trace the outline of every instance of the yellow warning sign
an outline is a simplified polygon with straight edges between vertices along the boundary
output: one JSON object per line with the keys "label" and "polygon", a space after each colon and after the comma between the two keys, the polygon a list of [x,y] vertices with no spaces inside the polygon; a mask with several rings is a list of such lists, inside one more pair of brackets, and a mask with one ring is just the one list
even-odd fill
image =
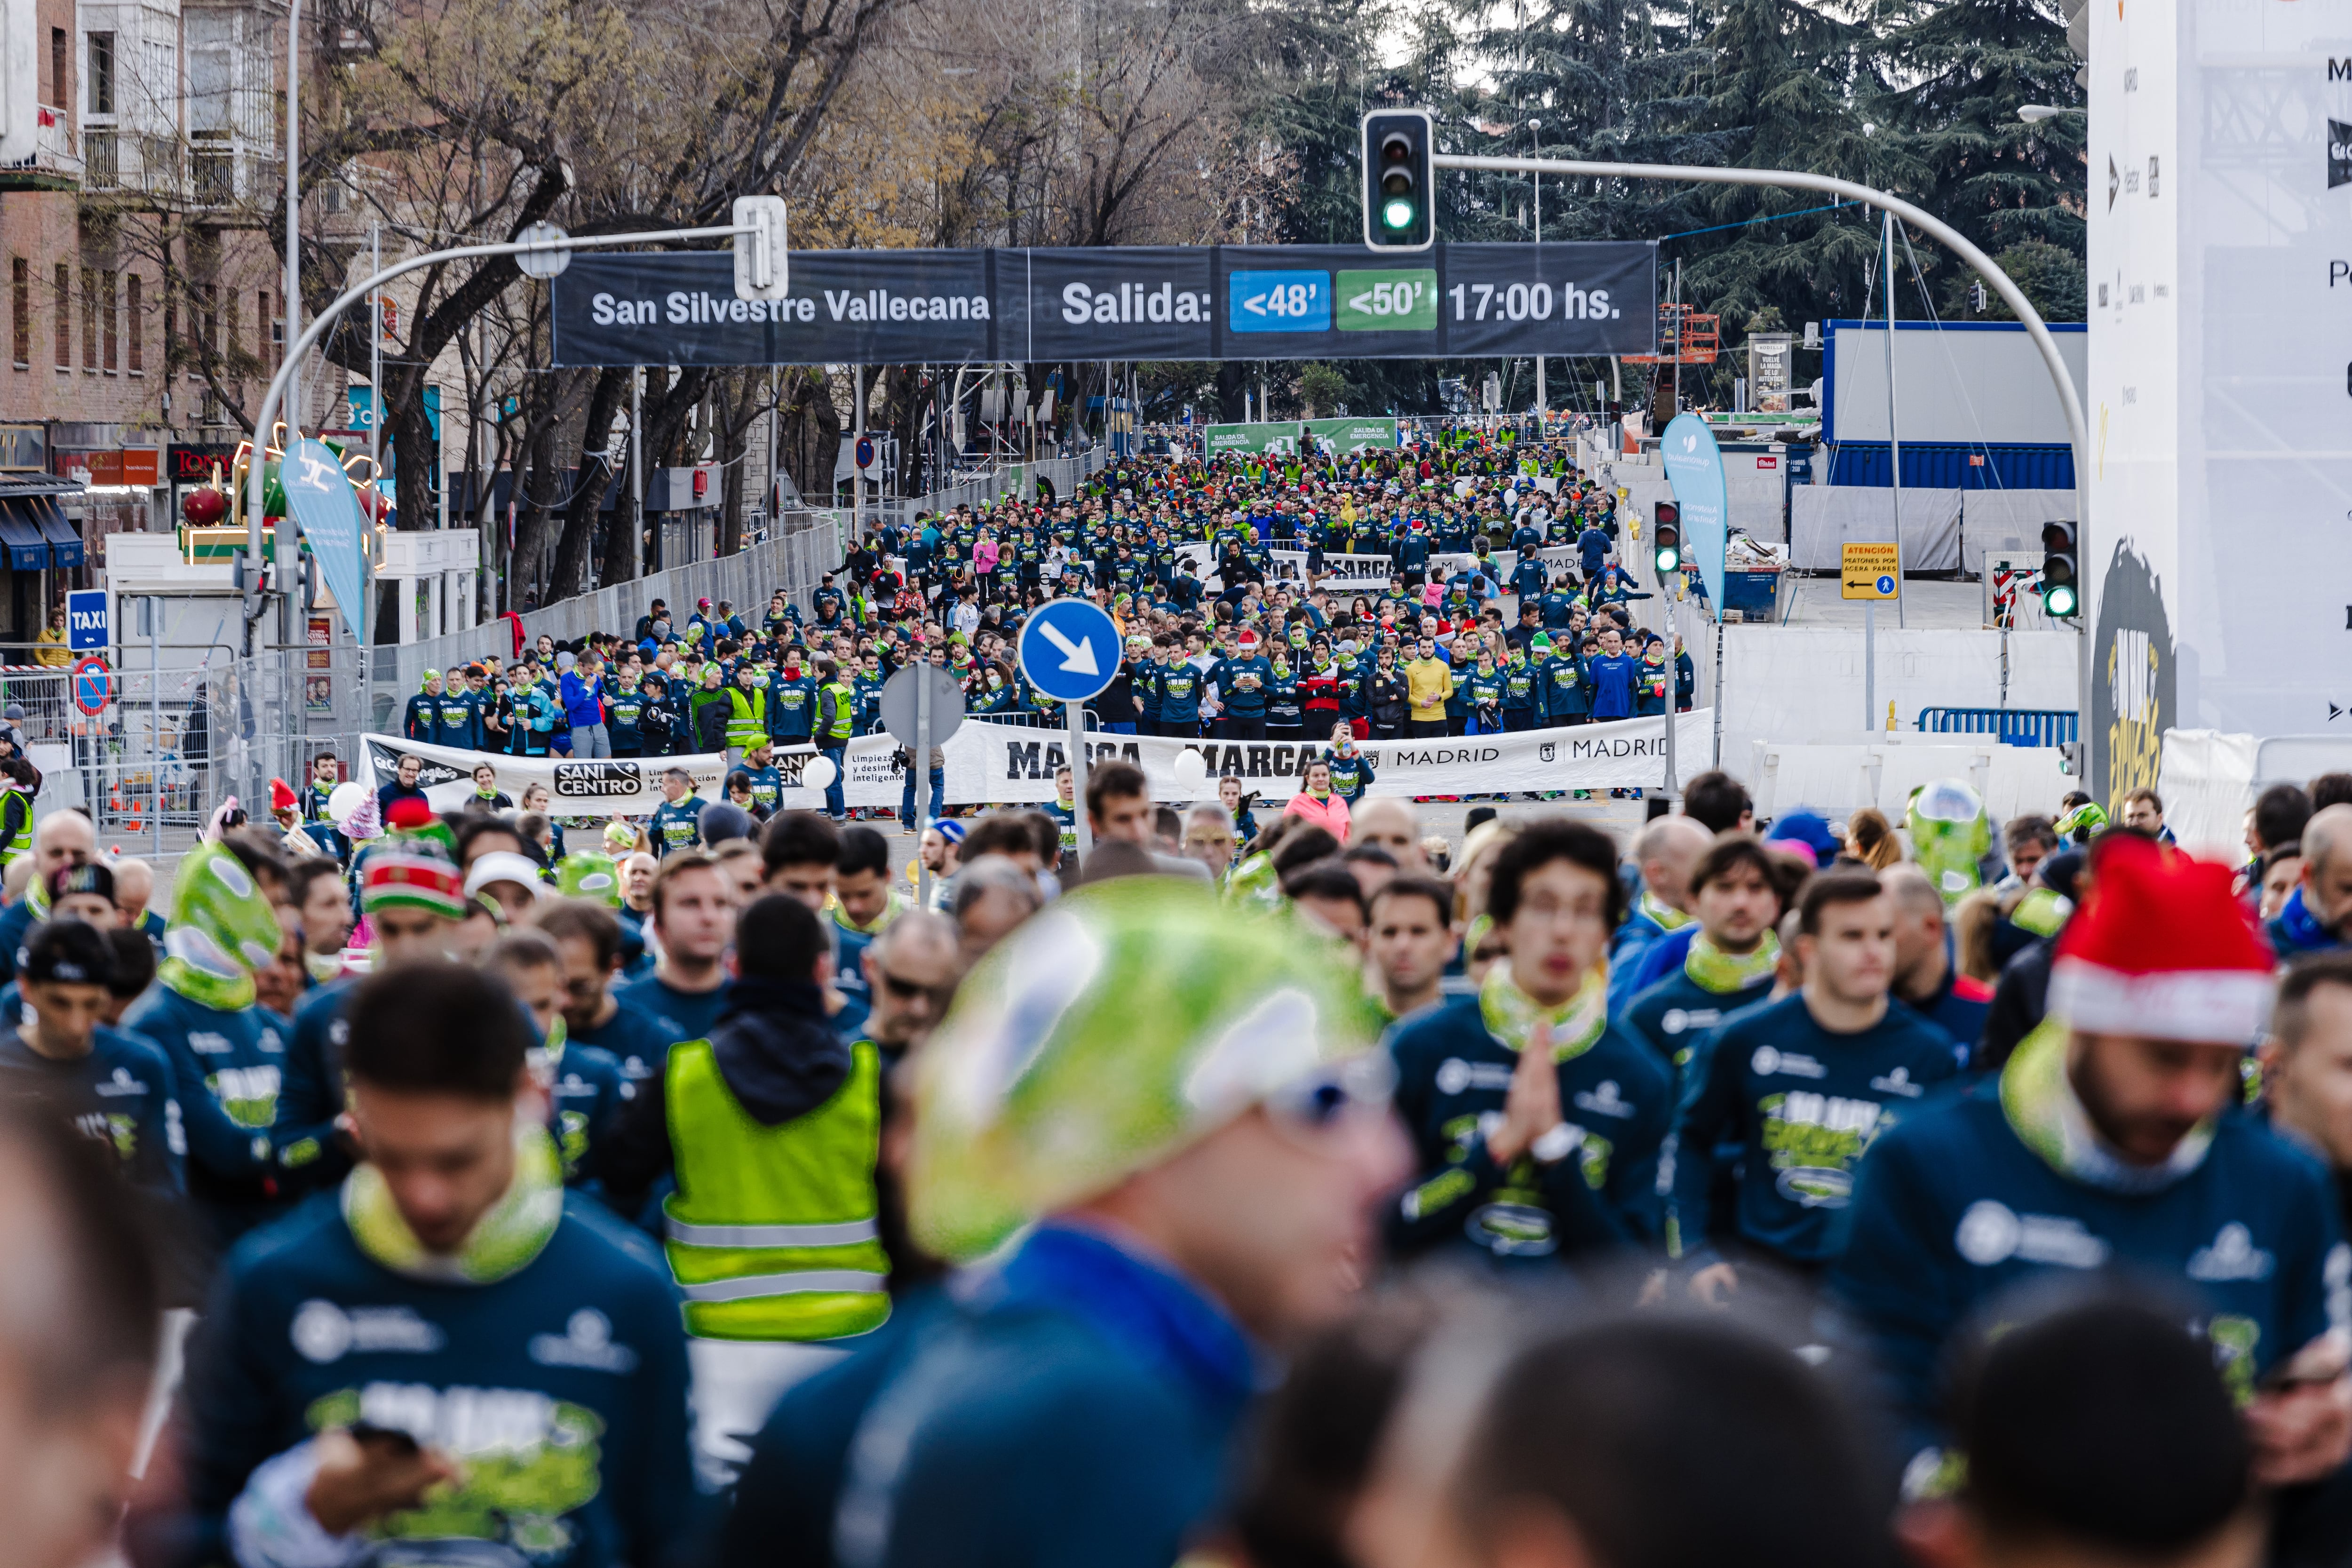
{"label": "yellow warning sign", "polygon": [[1842,597],[1850,600],[1889,600],[1900,596],[1899,548],[1895,542],[1846,542],[1842,545]]}

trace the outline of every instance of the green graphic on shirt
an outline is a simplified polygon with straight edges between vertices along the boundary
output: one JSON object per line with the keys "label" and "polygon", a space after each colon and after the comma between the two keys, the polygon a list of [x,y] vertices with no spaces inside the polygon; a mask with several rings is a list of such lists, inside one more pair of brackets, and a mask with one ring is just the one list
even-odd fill
{"label": "green graphic on shirt", "polygon": [[343,1389],[314,1400],[306,1415],[312,1431],[349,1426],[363,1418],[375,1425],[410,1432],[423,1444],[448,1452],[464,1465],[463,1484],[435,1491],[420,1507],[387,1516],[367,1529],[375,1539],[472,1539],[500,1542],[537,1563],[568,1556],[577,1537],[566,1516],[593,1500],[601,1490],[600,1460],[604,1422],[594,1411],[531,1391],[376,1384],[362,1389]]}

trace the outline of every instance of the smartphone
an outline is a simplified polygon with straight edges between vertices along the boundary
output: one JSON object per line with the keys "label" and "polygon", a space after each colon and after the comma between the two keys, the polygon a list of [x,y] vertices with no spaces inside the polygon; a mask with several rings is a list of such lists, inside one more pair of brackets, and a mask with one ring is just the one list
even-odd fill
{"label": "smartphone", "polygon": [[352,1423],[347,1430],[353,1440],[364,1446],[379,1446],[403,1457],[415,1457],[420,1450],[416,1438],[405,1430],[383,1426],[363,1421]]}

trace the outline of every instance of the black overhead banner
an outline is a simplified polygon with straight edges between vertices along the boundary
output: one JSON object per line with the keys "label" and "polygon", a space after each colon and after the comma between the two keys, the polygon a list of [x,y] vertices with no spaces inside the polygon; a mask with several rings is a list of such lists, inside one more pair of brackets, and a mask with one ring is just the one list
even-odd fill
{"label": "black overhead banner", "polygon": [[1431,252],[1402,256],[1353,247],[1244,247],[793,252],[788,300],[770,302],[737,300],[729,253],[579,253],[553,285],[552,362],[560,365],[717,365],[1143,360],[1417,358],[1643,353],[1655,347],[1655,246],[1647,242],[1439,245]]}

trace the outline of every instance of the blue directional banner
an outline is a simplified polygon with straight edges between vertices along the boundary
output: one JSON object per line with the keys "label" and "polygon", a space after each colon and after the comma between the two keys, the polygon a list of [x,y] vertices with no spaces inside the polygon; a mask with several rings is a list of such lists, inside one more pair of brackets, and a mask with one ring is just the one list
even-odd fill
{"label": "blue directional banner", "polygon": [[1059,702],[1085,702],[1103,691],[1116,676],[1122,654],[1117,625],[1108,614],[1084,599],[1066,598],[1050,601],[1030,615],[1020,632],[1017,652],[1023,674],[1042,694]]}

